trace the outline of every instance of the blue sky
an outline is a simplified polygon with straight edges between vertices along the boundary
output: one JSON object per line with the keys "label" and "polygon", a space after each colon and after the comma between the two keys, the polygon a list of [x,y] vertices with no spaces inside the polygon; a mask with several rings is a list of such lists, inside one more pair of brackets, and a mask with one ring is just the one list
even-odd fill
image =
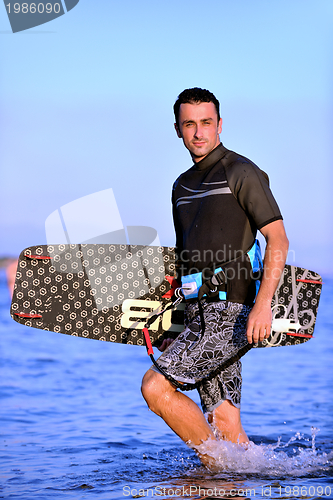
{"label": "blue sky", "polygon": [[52,212],[78,198],[109,188],[113,189],[124,225],[141,225],[155,227],[163,245],[174,245],[170,200],[171,185],[179,174],[191,166],[190,157],[174,133],[172,107],[177,96],[185,87],[200,86],[210,89],[220,99],[223,124],[221,139],[225,146],[247,156],[269,174],[273,191],[283,213],[290,242],[289,262],[332,275],[332,166],[332,28],[333,4],[331,0],[227,0],[212,0],[206,5],[196,0],[141,1],[81,0],[77,6],[63,16],[39,27],[12,34],[4,5],[0,5],[0,52],[1,65],[0,86],[1,236],[0,255],[16,255],[25,247],[46,242],[44,222]]}

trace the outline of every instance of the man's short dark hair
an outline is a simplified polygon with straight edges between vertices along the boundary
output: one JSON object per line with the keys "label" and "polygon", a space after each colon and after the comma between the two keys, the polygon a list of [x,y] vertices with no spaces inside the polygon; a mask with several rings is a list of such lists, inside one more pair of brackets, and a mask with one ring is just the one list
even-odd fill
{"label": "man's short dark hair", "polygon": [[187,103],[194,104],[194,103],[198,104],[204,102],[212,102],[215,106],[217,112],[218,122],[220,119],[220,106],[219,102],[213,93],[205,89],[200,88],[196,87],[194,88],[186,89],[181,93],[179,95],[174,105],[174,109],[175,121],[178,128],[179,126],[179,115],[180,105]]}

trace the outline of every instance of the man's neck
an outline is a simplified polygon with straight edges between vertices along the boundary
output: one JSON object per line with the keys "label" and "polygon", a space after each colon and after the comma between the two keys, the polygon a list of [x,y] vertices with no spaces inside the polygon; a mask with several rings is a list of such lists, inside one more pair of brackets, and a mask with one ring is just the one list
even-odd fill
{"label": "man's neck", "polygon": [[191,156],[194,163],[197,163],[201,161],[209,155],[217,146],[221,144],[221,142],[219,136],[218,137],[214,147],[206,154],[202,156],[198,157],[200,156],[193,155],[191,152]]}

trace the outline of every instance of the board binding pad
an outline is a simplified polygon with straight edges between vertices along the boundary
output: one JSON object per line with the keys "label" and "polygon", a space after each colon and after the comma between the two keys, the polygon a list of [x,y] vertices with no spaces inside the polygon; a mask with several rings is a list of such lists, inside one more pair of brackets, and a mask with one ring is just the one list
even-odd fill
{"label": "board binding pad", "polygon": [[[175,255],[173,247],[154,247],[134,245],[100,244],[66,244],[60,245],[45,245],[30,247],[20,253],[11,307],[11,315],[14,320],[27,326],[92,339],[135,345],[145,345],[142,330],[149,316],[161,311],[169,304],[177,285],[173,277],[175,269]],[[252,347],[268,347],[301,344],[312,338],[315,324],[322,284],[322,279],[317,273],[298,267],[286,265],[272,302],[273,328],[269,338]],[[175,338],[183,329],[185,303],[181,302],[175,309],[166,312],[150,325],[149,333],[152,344],[159,347],[165,337]]]}

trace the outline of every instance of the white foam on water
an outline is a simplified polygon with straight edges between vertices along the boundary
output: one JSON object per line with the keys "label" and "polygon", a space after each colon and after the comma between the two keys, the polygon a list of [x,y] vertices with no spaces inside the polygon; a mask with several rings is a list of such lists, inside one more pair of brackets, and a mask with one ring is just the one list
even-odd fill
{"label": "white foam on water", "polygon": [[321,453],[316,450],[315,443],[315,439],[318,429],[312,427],[312,437],[306,438],[303,434],[297,433],[289,439],[288,443],[283,444],[280,437],[276,444],[263,444],[257,445],[251,441],[247,446],[222,440],[215,440],[210,438],[199,446],[193,447],[199,454],[211,457],[207,468],[215,472],[222,471],[231,471],[239,473],[245,473],[254,474],[258,473],[273,476],[292,476],[297,477],[307,475],[324,468],[333,466],[333,452],[325,453]]}

